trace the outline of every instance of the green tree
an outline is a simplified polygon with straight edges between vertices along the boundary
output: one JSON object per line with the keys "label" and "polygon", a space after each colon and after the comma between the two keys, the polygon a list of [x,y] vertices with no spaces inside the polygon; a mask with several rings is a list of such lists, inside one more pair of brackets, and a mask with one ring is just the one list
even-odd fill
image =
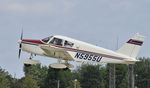
{"label": "green tree", "polygon": [[60,88],[65,88],[69,85],[69,81],[73,80],[73,73],[72,75],[71,70],[67,69],[62,70],[64,69],[60,70],[61,69],[54,69],[50,67],[49,68],[47,78],[46,77],[44,84],[45,82],[45,88],[56,88],[57,86],[58,79],[60,82]]}
{"label": "green tree", "polygon": [[27,75],[32,75],[34,80],[37,80],[37,84],[42,88],[44,88],[44,82],[47,76],[48,70],[49,69],[45,66],[41,66],[41,64],[36,64],[38,65],[26,66],[28,67],[24,66],[25,77]]}
{"label": "green tree", "polygon": [[116,88],[127,88],[128,84],[128,66],[123,64],[117,64],[115,65],[116,69]]}
{"label": "green tree", "polygon": [[137,86],[137,88],[150,88],[150,58],[148,58],[142,57],[144,58],[139,58],[140,61],[136,63],[134,67],[135,67],[135,86]]}
{"label": "green tree", "polygon": [[69,86],[65,88],[74,88],[76,84],[76,88],[81,88],[79,80],[78,82],[77,80],[75,84],[75,80],[71,80],[70,82],[69,80]]}
{"label": "green tree", "polygon": [[44,83],[45,86],[43,87],[48,88],[56,88],[57,86],[58,76],[59,70],[58,69],[54,69],[50,67],[49,66],[48,73],[48,74],[44,82],[45,84]]}
{"label": "green tree", "polygon": [[10,88],[10,82],[6,76],[6,74],[4,73],[0,73],[0,88]]}
{"label": "green tree", "polygon": [[70,69],[65,69],[67,70],[60,70],[58,76],[58,78],[56,79],[60,80],[60,84],[61,88],[66,88],[69,84],[70,81],[73,80],[74,77]]}
{"label": "green tree", "polygon": [[9,76],[8,72],[4,72],[6,71],[4,70],[0,67],[0,88],[10,88],[11,83],[11,79],[12,81],[10,74]]}
{"label": "green tree", "polygon": [[105,88],[105,81],[104,77],[105,69],[104,71],[105,67],[104,69],[101,65],[95,65],[85,64],[87,65],[82,65],[80,69],[79,67],[76,72],[75,70],[76,75],[77,73],[78,75],[79,76],[75,75],[78,77],[77,80],[78,78],[81,84],[81,87],[84,88]]}
{"label": "green tree", "polygon": [[24,79],[24,78],[19,79],[13,78],[12,82],[14,83],[11,83],[11,87],[9,88],[22,88],[23,83]]}
{"label": "green tree", "polygon": [[[115,64],[115,74],[116,80],[115,78],[116,82],[115,81],[116,84],[116,88],[127,88],[128,84],[128,66],[123,64]],[[106,65],[105,79],[107,86],[106,84],[105,88],[109,88],[109,64]]]}
{"label": "green tree", "polygon": [[33,76],[31,75],[26,75],[26,76],[23,83],[23,87],[21,88],[41,88],[37,85],[37,81],[33,79]]}

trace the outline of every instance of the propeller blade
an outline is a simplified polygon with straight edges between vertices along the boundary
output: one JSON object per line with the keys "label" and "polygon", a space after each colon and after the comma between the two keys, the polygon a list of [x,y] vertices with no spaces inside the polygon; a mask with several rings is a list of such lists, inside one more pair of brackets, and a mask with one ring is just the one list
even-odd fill
{"label": "propeller blade", "polygon": [[[22,44],[20,42],[19,47],[19,52],[18,57],[20,60],[21,53],[22,49],[21,51],[22,47]],[[23,27],[22,30],[20,39],[22,42],[23,36]]]}
{"label": "propeller blade", "polygon": [[19,58],[20,60],[21,50],[22,49],[19,49],[18,59]]}
{"label": "propeller blade", "polygon": [[18,58],[20,59],[21,52],[22,50],[21,51],[22,45],[21,43],[19,46],[19,51]]}
{"label": "propeller blade", "polygon": [[23,38],[23,30],[22,28],[21,36],[20,40],[24,39]]}
{"label": "propeller blade", "polygon": [[22,48],[22,44],[20,44],[19,47],[20,50]]}

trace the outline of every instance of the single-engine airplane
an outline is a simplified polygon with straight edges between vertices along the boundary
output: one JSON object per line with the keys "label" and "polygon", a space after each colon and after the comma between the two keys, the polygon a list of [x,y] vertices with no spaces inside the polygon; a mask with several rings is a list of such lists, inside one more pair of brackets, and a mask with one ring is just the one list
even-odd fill
{"label": "single-engine airplane", "polygon": [[[30,65],[39,63],[39,61],[37,60],[32,60],[33,56],[33,55],[37,55],[55,58],[58,59],[58,62],[50,65],[52,68],[64,69],[62,68],[73,68],[74,66],[67,61],[85,62],[90,62],[105,63],[124,64],[133,64],[137,61],[136,58],[143,43],[145,38],[144,36],[138,34],[138,33],[132,38],[127,41],[121,48],[116,51],[114,51],[106,49],[84,42],[67,37],[58,35],[52,36],[39,40],[23,39],[23,32],[21,35],[21,40],[18,41],[19,45],[20,45],[19,52],[19,57],[20,59],[21,50],[22,50],[31,54],[31,56],[27,59],[25,60],[24,64],[30,64]],[[64,62],[61,61],[64,60]]]}

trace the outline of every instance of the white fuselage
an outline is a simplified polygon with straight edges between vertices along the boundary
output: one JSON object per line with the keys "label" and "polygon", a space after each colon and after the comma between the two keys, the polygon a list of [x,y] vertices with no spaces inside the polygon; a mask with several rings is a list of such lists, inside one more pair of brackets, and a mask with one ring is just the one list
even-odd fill
{"label": "white fuselage", "polygon": [[[60,59],[73,61],[84,62],[93,62],[110,63],[116,63],[127,64],[131,64],[135,63],[134,58],[132,58],[128,56],[124,55],[120,53],[117,53],[113,51],[99,47],[94,45],[77,40],[70,38],[62,36],[54,36],[47,42],[46,43],[41,40],[22,40],[21,42],[22,46],[22,50],[26,52],[42,56],[46,56]],[[62,40],[62,44],[61,46],[49,43],[55,38],[63,39]],[[66,40],[74,44],[70,47],[64,45]],[[49,46],[50,48],[46,50],[40,47],[44,45],[48,47]],[[66,55],[67,52],[70,55]],[[51,48],[52,47],[54,48]]]}

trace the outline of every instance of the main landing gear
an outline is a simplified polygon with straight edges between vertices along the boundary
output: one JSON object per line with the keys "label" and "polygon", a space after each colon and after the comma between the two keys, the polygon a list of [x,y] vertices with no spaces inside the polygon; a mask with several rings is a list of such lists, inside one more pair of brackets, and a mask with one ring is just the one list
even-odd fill
{"label": "main landing gear", "polygon": [[[57,63],[54,63],[50,64],[50,67],[56,69],[65,69],[74,68],[74,65],[73,65],[67,62],[69,61],[65,60],[65,62],[62,62],[61,59],[58,59]],[[33,54],[31,54],[30,57],[24,60],[24,66],[29,66],[33,65],[40,64],[40,61],[38,60],[33,60],[32,57],[33,59]]]}
{"label": "main landing gear", "polygon": [[57,63],[50,64],[50,68],[51,67],[55,69],[61,69],[74,68],[74,65],[68,63],[68,61],[66,59],[64,63],[61,62],[61,58],[60,60],[59,58]]}

